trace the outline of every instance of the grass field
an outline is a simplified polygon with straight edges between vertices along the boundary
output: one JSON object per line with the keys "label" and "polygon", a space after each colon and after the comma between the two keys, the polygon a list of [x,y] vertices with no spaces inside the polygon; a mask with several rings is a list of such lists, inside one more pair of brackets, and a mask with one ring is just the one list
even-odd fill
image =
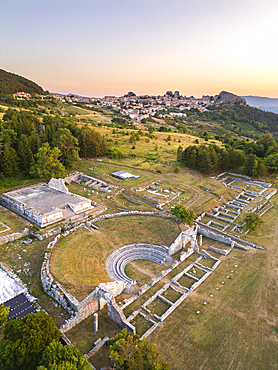
{"label": "grass field", "polygon": [[3,230],[3,232],[0,233],[0,237],[11,233],[20,231],[24,229],[26,227],[30,226],[30,223],[17,215],[13,212],[1,206],[0,207],[0,221],[10,228],[10,230],[5,231],[1,224],[0,227],[0,231]]}
{"label": "grass field", "polygon": [[[119,149],[124,153],[124,157],[116,160],[120,165],[135,167],[153,172],[161,171],[161,173],[166,173],[169,169],[173,170],[175,167],[180,165],[177,161],[176,156],[177,150],[179,146],[186,147],[194,144],[196,137],[188,134],[176,133],[155,132],[153,138],[147,137],[148,132],[145,130],[138,141],[131,143],[130,138],[131,133],[138,133],[138,130],[126,129],[116,129],[116,133],[112,133],[114,129],[106,126],[94,126],[93,128],[105,136],[108,140],[108,144]],[[219,142],[210,140],[208,141],[198,138],[200,144],[206,144],[215,143],[218,145],[223,145]],[[111,118],[105,117],[107,116],[99,117],[93,116],[92,118],[100,122]],[[170,134],[171,141],[166,141]]]}
{"label": "grass field", "polygon": [[91,110],[78,107],[75,106],[65,105],[63,108],[66,112],[72,114],[70,113],[75,113],[77,115],[85,115],[92,114],[92,115],[96,112],[91,111]]}
{"label": "grass field", "polygon": [[[128,167],[124,167],[120,164],[112,163],[112,160],[107,160],[105,163],[94,160],[89,161],[81,161],[77,169],[87,174],[101,179],[111,184],[128,189],[138,187],[142,187],[149,184],[154,181],[160,181],[161,186],[165,188],[169,188],[173,187],[174,191],[178,189],[184,192],[181,196],[176,199],[164,208],[168,209],[182,198],[186,198],[180,204],[185,205],[193,201],[189,208],[194,210],[197,215],[204,211],[208,211],[212,208],[220,205],[226,201],[233,199],[238,193],[238,191],[228,188],[223,187],[221,183],[202,175],[197,172],[181,166],[180,173],[176,174],[173,171],[174,167],[166,166],[162,174],[152,173],[148,172],[148,167],[133,168],[130,162]],[[125,168],[127,171],[140,176],[137,180],[122,180],[112,177],[111,173]],[[213,190],[214,195],[200,188],[200,186]],[[97,169],[93,170],[88,169],[93,167]]]}
{"label": "grass field", "polygon": [[65,238],[59,242],[54,251],[51,261],[51,271],[55,277],[71,294],[75,295],[77,299],[83,299],[92,291],[97,284],[104,282],[111,281],[105,270],[105,263],[108,256],[114,250],[122,246],[133,243],[140,242],[155,244],[161,244],[169,246],[178,234],[179,230],[175,222],[167,219],[153,216],[127,216],[98,222],[97,224],[100,229],[89,231],[85,229],[81,229]]}
{"label": "grass field", "polygon": [[278,339],[278,307],[277,303],[278,295],[277,285],[278,273],[278,243],[277,239],[278,223],[277,217],[278,205],[278,196],[273,199],[274,207],[262,217],[266,223],[259,230],[248,235],[249,239],[265,247],[265,251],[256,250],[252,249],[246,252],[235,249],[227,257],[223,257],[223,261],[217,269],[182,305],[178,307],[162,325],[152,333],[149,338],[153,343],[157,343],[164,356],[171,364],[171,369],[177,370],[190,369],[278,369],[278,353],[277,349]]}
{"label": "grass field", "polygon": [[[0,261],[4,263],[12,269],[21,279],[25,283],[26,283],[31,294],[36,297],[39,305],[54,318],[55,321],[58,326],[62,324],[65,319],[69,318],[69,314],[61,307],[55,307],[51,298],[42,288],[40,273],[46,247],[50,240],[35,241],[28,245],[21,244],[19,240],[0,246]],[[0,337],[1,335],[1,329],[0,331]]]}

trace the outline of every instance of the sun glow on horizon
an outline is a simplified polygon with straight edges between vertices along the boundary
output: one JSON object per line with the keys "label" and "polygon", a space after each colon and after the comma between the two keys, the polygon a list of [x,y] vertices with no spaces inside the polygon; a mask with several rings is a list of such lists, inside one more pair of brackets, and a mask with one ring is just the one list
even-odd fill
{"label": "sun glow on horizon", "polygon": [[168,90],[179,90],[181,94],[189,96],[215,95],[224,90],[240,95],[261,95],[273,97],[278,96],[278,49],[276,48],[278,36],[278,2],[273,0],[251,0],[220,3],[216,0],[209,2],[199,0],[193,3],[187,0],[174,0],[170,3],[165,0],[159,2],[143,0],[136,5],[126,0],[120,0],[116,3],[97,0],[81,0],[78,4],[71,0],[57,2],[50,0],[48,4],[40,2],[11,0],[1,6],[2,21],[0,26],[1,68],[23,76],[34,81],[49,91],[65,93],[71,92],[88,96],[121,95],[133,90],[136,94],[163,94]]}

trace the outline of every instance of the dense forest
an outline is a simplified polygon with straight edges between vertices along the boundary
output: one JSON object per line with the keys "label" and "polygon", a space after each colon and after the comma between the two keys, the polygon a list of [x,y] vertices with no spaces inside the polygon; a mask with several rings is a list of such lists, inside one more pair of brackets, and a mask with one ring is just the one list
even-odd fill
{"label": "dense forest", "polygon": [[270,173],[278,171],[278,146],[274,138],[269,133],[256,142],[248,142],[244,140],[234,140],[229,142],[222,148],[214,144],[206,145],[192,145],[183,150],[182,147],[178,147],[177,159],[188,167],[195,169],[205,174],[210,174],[215,171],[220,169],[221,170],[242,170],[247,175],[253,177],[263,177],[267,171]]}
{"label": "dense forest", "polygon": [[52,177],[62,177],[66,169],[71,169],[79,158],[79,156],[86,158],[101,156],[106,154],[107,150],[106,140],[102,135],[86,125],[81,128],[72,120],[50,115],[45,115],[42,120],[35,115],[29,112],[10,109],[3,115],[3,122],[0,121],[0,172],[2,179],[9,178],[19,175],[26,177],[38,177],[43,180],[48,180]]}
{"label": "dense forest", "polygon": [[17,92],[24,92],[32,94],[43,94],[44,90],[40,86],[33,82],[21,76],[4,71],[6,70],[0,69],[0,94],[13,94]]}

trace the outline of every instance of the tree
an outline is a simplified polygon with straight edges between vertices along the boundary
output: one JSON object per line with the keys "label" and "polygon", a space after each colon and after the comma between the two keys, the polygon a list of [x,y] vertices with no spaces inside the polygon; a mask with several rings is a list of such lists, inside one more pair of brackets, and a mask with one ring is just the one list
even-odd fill
{"label": "tree", "polygon": [[207,148],[203,145],[202,145],[197,149],[199,149],[198,154],[198,168],[202,173],[209,174],[212,172],[213,168],[213,164],[211,160],[209,148]]}
{"label": "tree", "polygon": [[17,154],[14,148],[11,146],[9,141],[7,141],[4,146],[4,147],[1,160],[1,168],[4,175],[8,177],[11,177],[18,174],[18,159]]}
{"label": "tree", "polygon": [[5,307],[3,303],[1,306],[0,304],[0,327],[6,323],[8,316],[10,308],[9,307]]}
{"label": "tree", "polygon": [[247,155],[244,164],[244,173],[249,176],[254,177],[260,177],[264,176],[266,172],[266,168],[262,161],[259,158],[252,154],[248,154],[250,155]]}
{"label": "tree", "polygon": [[161,354],[155,350],[155,345],[151,345],[149,341],[145,340],[139,340],[140,336],[129,332],[124,328],[123,332],[119,333],[115,338],[109,341],[111,352],[109,356],[112,362],[112,366],[114,369],[129,370],[143,370],[147,369],[152,370],[169,370],[169,365],[161,360]]}
{"label": "tree", "polygon": [[222,149],[220,155],[219,167],[224,170],[229,169],[230,167],[230,155],[228,151],[224,149]]}
{"label": "tree", "polygon": [[188,166],[192,168],[196,168],[197,162],[197,152],[195,148],[193,147],[191,147],[192,149],[189,155],[190,155],[188,159],[189,159],[188,164]]}
{"label": "tree", "polygon": [[55,325],[54,321],[49,315],[42,312],[36,312],[38,313],[29,314],[24,319],[17,318],[8,322],[5,327],[3,340],[1,341],[0,350],[0,366],[1,370],[34,370],[39,364],[43,351],[53,340],[58,340],[60,336],[60,332]]}
{"label": "tree", "polygon": [[268,151],[269,155],[270,154],[269,152],[274,148],[278,145],[277,144],[274,138],[271,134],[267,134],[265,135],[257,141],[256,145],[259,146],[261,145],[263,147],[263,151],[261,151],[261,155],[257,154],[258,156],[262,157],[266,155]]}
{"label": "tree", "polygon": [[35,158],[38,160],[32,164],[30,170],[30,174],[35,177],[39,177],[42,180],[48,181],[52,177],[63,177],[65,173],[65,169],[63,165],[59,160],[59,157],[61,154],[60,150],[55,146],[52,150],[48,143],[44,143],[35,156]]}
{"label": "tree", "polygon": [[264,163],[268,171],[273,172],[278,171],[278,153],[275,153],[268,156],[264,159]]}
{"label": "tree", "polygon": [[24,134],[22,134],[20,138],[19,145],[18,145],[19,165],[19,166],[21,170],[24,174],[28,174],[29,172],[29,168],[33,160],[33,154],[31,150],[28,137]]}
{"label": "tree", "polygon": [[177,150],[177,159],[178,161],[182,161],[182,155],[183,149],[181,145],[180,144]]}
{"label": "tree", "polygon": [[263,222],[262,218],[257,214],[253,213],[247,213],[244,219],[244,220],[246,223],[246,227],[251,230],[256,230]]}
{"label": "tree", "polygon": [[195,217],[194,211],[190,210],[188,210],[186,206],[181,206],[180,204],[176,204],[174,208],[172,209],[171,210],[172,215],[176,216],[181,222],[185,222],[187,224],[191,224],[193,220]]}
{"label": "tree", "polygon": [[233,148],[229,150],[230,156],[230,165],[232,169],[236,169],[242,166],[244,162],[245,157],[244,153],[243,153],[238,150],[236,150]]}
{"label": "tree", "polygon": [[67,345],[63,346],[59,341],[53,340],[45,349],[42,355],[42,359],[40,363],[41,366],[37,367],[37,370],[90,370],[90,365],[77,348]]}
{"label": "tree", "polygon": [[132,132],[130,136],[129,142],[132,143],[134,143],[136,141],[136,137],[134,133]]}
{"label": "tree", "polygon": [[100,133],[93,130],[87,126],[83,126],[80,131],[79,140],[80,152],[80,156],[84,158],[88,158],[102,156],[106,154],[107,148],[106,139]]}
{"label": "tree", "polygon": [[119,148],[111,147],[110,148],[109,147],[107,151],[107,155],[109,158],[118,159],[116,158],[121,158],[125,155],[124,154]]}
{"label": "tree", "polygon": [[74,137],[71,133],[69,129],[65,128],[60,128],[53,134],[52,141],[54,146],[59,148],[61,152],[61,161],[67,169],[68,168],[72,168],[75,162],[77,162],[79,158],[78,153],[79,149],[78,144],[78,139]]}

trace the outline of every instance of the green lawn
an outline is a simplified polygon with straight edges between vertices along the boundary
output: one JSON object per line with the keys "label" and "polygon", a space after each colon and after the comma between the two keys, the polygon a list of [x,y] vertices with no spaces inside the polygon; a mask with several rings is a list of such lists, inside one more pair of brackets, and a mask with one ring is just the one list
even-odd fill
{"label": "green lawn", "polygon": [[104,282],[111,281],[105,270],[105,263],[107,258],[112,251],[124,245],[140,242],[154,244],[170,245],[179,233],[178,227],[174,221],[154,216],[125,216],[117,218],[105,220],[97,223],[99,230],[92,230],[91,232],[85,229],[81,229],[61,240],[55,248],[51,261],[51,271],[57,280],[78,299],[83,299],[94,289],[97,284]]}
{"label": "green lawn", "polygon": [[28,245],[21,244],[19,240],[0,246],[0,261],[4,263],[8,266],[20,277],[23,282],[27,284],[29,290],[37,299],[38,304],[53,317],[58,326],[62,324],[69,316],[67,312],[62,307],[54,307],[53,300],[43,289],[40,276],[41,268],[47,244],[51,241],[50,237],[48,240],[39,241],[35,241]]}
{"label": "green lawn", "polygon": [[278,369],[278,354],[277,350],[278,336],[278,307],[277,303],[278,295],[277,285],[278,277],[278,243],[277,238],[278,222],[277,218],[278,204],[278,196],[273,199],[274,207],[262,217],[266,223],[255,232],[249,233],[248,238],[253,241],[266,247],[265,251],[251,249],[247,252],[235,249],[226,257],[221,257],[222,263],[210,277],[170,315],[164,323],[151,334],[149,338],[163,353],[165,359],[171,363],[171,369],[178,370],[189,369],[266,369]]}
{"label": "green lawn", "polygon": [[[0,221],[10,228],[10,230],[4,231],[0,233],[0,237],[8,234],[20,231],[27,227],[30,227],[30,223],[13,212],[1,206],[0,207]],[[4,230],[3,226],[1,224],[0,227],[0,231]]]}

